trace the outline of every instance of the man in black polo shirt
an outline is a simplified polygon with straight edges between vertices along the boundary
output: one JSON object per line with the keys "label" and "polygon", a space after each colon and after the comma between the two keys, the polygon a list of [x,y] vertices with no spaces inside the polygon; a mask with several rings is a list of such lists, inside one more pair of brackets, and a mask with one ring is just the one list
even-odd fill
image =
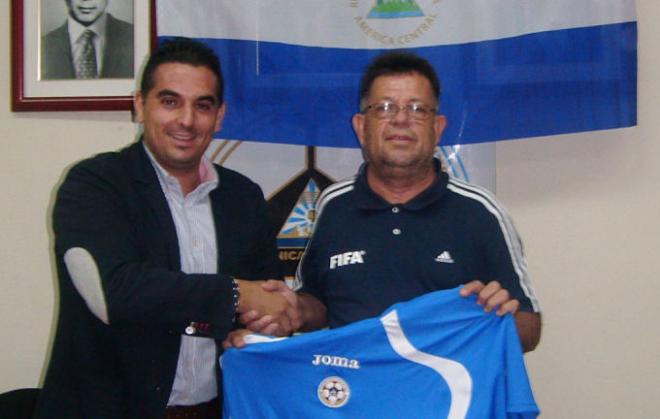
{"label": "man in black polo shirt", "polygon": [[[491,194],[482,188],[450,178],[433,155],[447,122],[445,116],[437,114],[440,96],[439,79],[429,62],[410,53],[390,52],[375,59],[362,77],[360,112],[353,116],[353,125],[361,145],[365,160],[356,177],[327,187],[317,202],[317,222],[296,275],[303,286],[298,294],[297,305],[303,320],[303,330],[340,326],[380,314],[391,305],[433,291],[453,288],[465,283],[461,295],[478,294],[477,301],[488,311],[496,310],[497,314],[514,313],[523,349],[527,351],[534,349],[540,338],[540,318],[538,303],[529,282],[521,242],[508,215]],[[268,319],[252,321],[249,328],[264,330]],[[271,283],[269,289],[284,292],[282,285]]]}

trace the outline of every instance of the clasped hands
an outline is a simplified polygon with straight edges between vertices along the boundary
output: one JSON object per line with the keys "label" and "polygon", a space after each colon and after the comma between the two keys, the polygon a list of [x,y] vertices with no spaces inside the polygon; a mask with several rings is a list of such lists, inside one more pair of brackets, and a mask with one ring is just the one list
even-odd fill
{"label": "clasped hands", "polygon": [[[249,287],[250,295],[246,297],[246,304],[239,304],[240,321],[247,329],[233,331],[223,342],[224,348],[235,347],[241,347],[245,345],[243,338],[247,333],[254,332],[276,336],[285,336],[299,329],[302,324],[302,316],[299,309],[298,295],[281,281],[270,280],[252,282]],[[460,296],[467,297],[473,294],[477,296],[477,304],[481,305],[486,312],[495,311],[496,315],[501,316],[509,313],[514,314],[518,310],[519,301],[512,298],[507,290],[503,288],[498,281],[491,281],[485,284],[477,279],[464,285],[460,291]],[[243,288],[241,288],[241,300],[243,300]],[[251,299],[256,297],[257,301]]]}
{"label": "clasped hands", "polygon": [[301,327],[301,319],[298,307],[298,296],[282,281],[275,280],[257,281],[239,281],[240,297],[237,309],[240,322],[251,331],[276,336],[286,336]]}

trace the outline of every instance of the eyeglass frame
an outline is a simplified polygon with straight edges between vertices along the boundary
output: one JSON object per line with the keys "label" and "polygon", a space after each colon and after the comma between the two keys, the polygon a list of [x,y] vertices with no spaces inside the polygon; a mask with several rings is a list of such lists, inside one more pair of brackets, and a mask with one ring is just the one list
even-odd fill
{"label": "eyeglass frame", "polygon": [[[415,102],[407,104],[404,107],[390,101],[382,101],[384,102],[379,102],[368,105],[361,109],[360,113],[365,114],[372,109],[376,109],[377,106],[393,107],[393,112],[389,115],[386,114],[382,116],[376,114],[375,117],[382,120],[390,119],[390,120],[396,117],[400,111],[405,110],[406,115],[413,120],[421,121],[425,121],[429,119],[434,115],[437,115],[438,107],[430,106],[420,102]],[[415,107],[419,107],[428,109],[429,113],[420,118],[419,115],[416,116],[412,113]]]}

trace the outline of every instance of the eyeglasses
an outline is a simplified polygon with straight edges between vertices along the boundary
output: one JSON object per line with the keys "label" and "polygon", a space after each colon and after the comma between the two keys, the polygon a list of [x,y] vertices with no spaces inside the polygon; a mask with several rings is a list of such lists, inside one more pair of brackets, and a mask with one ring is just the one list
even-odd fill
{"label": "eyeglasses", "polygon": [[372,104],[365,107],[362,111],[363,114],[370,111],[375,116],[380,119],[393,119],[401,110],[405,110],[408,117],[417,120],[426,120],[433,116],[436,112],[438,108],[425,105],[421,103],[411,103],[402,107],[392,102],[379,102],[381,103]]}

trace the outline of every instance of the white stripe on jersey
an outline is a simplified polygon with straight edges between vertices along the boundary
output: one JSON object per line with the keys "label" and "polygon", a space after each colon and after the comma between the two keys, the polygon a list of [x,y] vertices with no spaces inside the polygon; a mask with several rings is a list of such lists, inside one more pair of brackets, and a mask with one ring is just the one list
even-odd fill
{"label": "white stripe on jersey", "polygon": [[[316,208],[316,219],[317,221],[320,217],[323,209],[327,203],[338,196],[351,191],[354,189],[354,184],[356,179],[356,175],[333,184],[329,186],[322,192],[317,201],[315,206]],[[316,223],[313,225],[316,226]]]}
{"label": "white stripe on jersey", "polygon": [[465,419],[471,402],[473,382],[469,372],[462,364],[456,361],[423,352],[412,345],[402,330],[397,311],[394,310],[380,318],[390,344],[396,353],[403,358],[432,369],[438,373],[446,383],[450,391],[451,401],[447,419]]}
{"label": "white stripe on jersey", "polygon": [[[538,300],[533,290],[527,271],[527,266],[520,240],[512,221],[506,210],[502,207],[490,192],[484,188],[464,182],[450,176],[447,188],[455,193],[480,202],[498,221],[507,245],[514,269],[519,278],[521,288],[530,301],[534,311],[540,311]],[[354,176],[328,186],[321,194],[316,203],[316,220],[312,232],[312,237],[325,206],[328,202],[337,197],[353,190],[356,176]],[[309,247],[308,243],[296,271],[296,280],[302,284],[301,267]]]}
{"label": "white stripe on jersey", "polygon": [[315,204],[316,215],[309,242],[307,244],[304,252],[298,264],[296,271],[296,282],[301,285],[304,284],[301,271],[302,265],[311,243],[323,209],[328,202],[337,197],[354,189],[354,184],[357,176],[353,176],[346,179],[335,183],[325,188],[317,200]]}
{"label": "white stripe on jersey", "polygon": [[477,201],[481,203],[489,212],[495,216],[499,223],[509,251],[514,269],[518,276],[521,288],[532,304],[533,310],[539,312],[539,304],[531,285],[527,272],[527,264],[523,252],[520,239],[517,234],[511,218],[507,212],[497,201],[489,191],[481,187],[461,181],[450,176],[450,178],[447,188],[453,192]]}

